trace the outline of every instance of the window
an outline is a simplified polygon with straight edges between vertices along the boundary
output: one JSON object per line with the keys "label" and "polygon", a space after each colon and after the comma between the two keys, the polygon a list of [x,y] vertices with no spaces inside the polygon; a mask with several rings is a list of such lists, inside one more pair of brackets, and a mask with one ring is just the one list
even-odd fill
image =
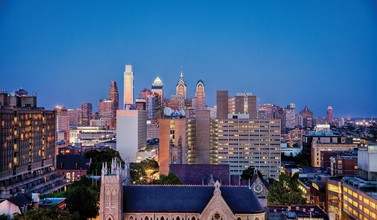
{"label": "window", "polygon": [[115,207],[116,201],[116,190],[114,189],[112,190],[111,203],[111,207]]}

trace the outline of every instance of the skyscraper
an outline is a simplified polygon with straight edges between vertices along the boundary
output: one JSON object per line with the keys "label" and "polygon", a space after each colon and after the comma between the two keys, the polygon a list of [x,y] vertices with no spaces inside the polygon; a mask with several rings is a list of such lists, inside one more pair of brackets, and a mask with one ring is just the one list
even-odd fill
{"label": "skyscraper", "polygon": [[306,128],[312,128],[313,126],[313,113],[306,105],[303,110],[300,113],[300,115],[303,119],[303,127]]}
{"label": "skyscraper", "polygon": [[113,100],[115,113],[119,108],[119,95],[116,81],[111,81],[111,84],[109,94],[109,99],[112,100]]}
{"label": "skyscraper", "polygon": [[295,104],[291,103],[292,104],[289,104],[285,110],[285,127],[288,128],[294,128],[296,123],[295,122],[296,115],[295,111],[296,107]]}
{"label": "skyscraper", "polygon": [[81,107],[82,111],[82,126],[88,126],[90,125],[90,121],[92,116],[92,104],[90,103],[83,103]]}
{"label": "skyscraper", "polygon": [[151,92],[153,93],[157,93],[159,96],[161,103],[164,99],[163,83],[162,80],[157,76],[153,83],[152,82]]}
{"label": "skyscraper", "polygon": [[327,111],[326,120],[328,124],[332,124],[334,121],[334,114],[332,106],[328,106]]}
{"label": "skyscraper", "polygon": [[236,93],[236,94],[235,98],[229,98],[228,95],[228,91],[226,90],[220,90],[218,91],[217,92],[217,118],[220,119],[226,119],[228,116],[228,114],[249,114],[250,119],[251,118],[257,118],[256,97],[250,93],[245,92],[243,93]]}
{"label": "skyscraper", "polygon": [[204,82],[201,80],[199,80],[196,85],[195,98],[195,106],[194,106],[196,110],[204,110],[205,108],[205,89]]}
{"label": "skyscraper", "polygon": [[124,80],[124,106],[134,104],[134,94],[133,96],[134,90],[134,77],[133,72],[132,65],[125,65]]}
{"label": "skyscraper", "polygon": [[105,125],[110,128],[114,128],[116,125],[114,124],[115,122],[116,115],[113,114],[117,112],[116,111],[114,111],[115,104],[114,106],[114,101],[110,99],[103,99],[105,100],[100,100],[98,104],[98,113],[99,117],[103,122],[104,120]]}
{"label": "skyscraper", "polygon": [[181,71],[179,80],[176,86],[176,95],[180,95],[183,96],[184,99],[186,99],[187,87],[186,83],[185,83],[183,75],[182,69],[181,67]]}

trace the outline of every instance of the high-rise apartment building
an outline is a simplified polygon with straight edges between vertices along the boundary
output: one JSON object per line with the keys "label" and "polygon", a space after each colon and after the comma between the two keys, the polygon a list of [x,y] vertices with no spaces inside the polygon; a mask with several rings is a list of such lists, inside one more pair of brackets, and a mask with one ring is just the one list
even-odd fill
{"label": "high-rise apartment building", "polygon": [[328,106],[327,111],[326,120],[328,124],[333,124],[334,122],[334,114],[332,106]]}
{"label": "high-rise apartment building", "polygon": [[90,125],[90,121],[92,118],[92,114],[93,110],[92,105],[91,103],[83,103],[81,107],[82,113],[82,126],[88,126]]}
{"label": "high-rise apartment building", "polygon": [[124,80],[124,106],[134,104],[134,78],[132,65],[125,65]]}
{"label": "high-rise apartment building", "polygon": [[176,86],[176,95],[179,95],[183,97],[183,99],[186,99],[187,91],[187,86],[184,80],[183,73],[181,69],[180,77],[178,82]]}
{"label": "high-rise apartment building", "polygon": [[[56,114],[56,130],[63,133],[63,139],[68,143],[69,138],[70,122],[70,118],[69,118],[67,109],[62,106],[56,106],[54,110],[55,110]],[[59,137],[57,141],[61,141],[59,139]]]}
{"label": "high-rise apartment building", "polygon": [[152,84],[151,90],[153,94],[154,93],[158,94],[161,102],[162,103],[164,99],[164,95],[163,84],[162,80],[157,76],[153,83]]}
{"label": "high-rise apartment building", "polygon": [[206,105],[205,102],[205,89],[204,82],[201,80],[199,80],[196,85],[195,98],[195,103],[194,108],[197,110],[204,110]]}
{"label": "high-rise apartment building", "polygon": [[127,160],[130,162],[136,162],[137,156],[137,152],[141,149],[146,147],[147,132],[146,117],[146,110],[117,110],[117,126],[116,133],[117,139],[116,148],[119,152],[123,160]]}
{"label": "high-rise apartment building", "polygon": [[19,192],[32,193],[36,192],[44,194],[52,192],[57,190],[64,186],[63,176],[59,176],[55,170],[55,149],[56,115],[55,111],[46,110],[42,107],[37,107],[36,96],[30,96],[26,93],[21,96],[16,92],[14,96],[10,96],[6,93],[0,93],[0,178],[0,199],[10,198],[13,195]]}
{"label": "high-rise apartment building", "polygon": [[281,155],[280,146],[281,125],[279,119],[253,119],[249,117],[249,114],[235,114],[230,116],[226,119],[217,119],[218,127],[217,139],[218,145],[218,160],[219,164],[230,164],[230,175],[241,175],[243,170],[251,166],[259,170],[267,178],[273,178],[277,179],[280,174]]}

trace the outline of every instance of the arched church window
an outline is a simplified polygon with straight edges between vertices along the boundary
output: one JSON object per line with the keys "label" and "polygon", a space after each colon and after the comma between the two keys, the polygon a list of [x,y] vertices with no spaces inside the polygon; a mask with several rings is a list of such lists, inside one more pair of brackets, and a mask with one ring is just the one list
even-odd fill
{"label": "arched church window", "polygon": [[218,213],[214,214],[214,216],[212,218],[212,220],[221,220],[222,219],[219,213]]}
{"label": "arched church window", "polygon": [[258,216],[257,218],[256,216],[255,220],[259,220]]}
{"label": "arched church window", "polygon": [[240,216],[239,218],[238,216],[237,220],[241,220]]}
{"label": "arched church window", "polygon": [[180,220],[179,216],[178,218],[177,216],[176,220]]}
{"label": "arched church window", "polygon": [[165,220],[164,217],[160,217],[162,218],[159,220]]}
{"label": "arched church window", "polygon": [[108,207],[106,208],[110,207],[110,190],[108,189],[106,189],[105,194],[105,207]]}
{"label": "arched church window", "polygon": [[129,220],[133,220],[135,219],[131,216]]}
{"label": "arched church window", "polygon": [[191,220],[196,220],[196,218],[194,217],[192,217]]}
{"label": "arched church window", "polygon": [[146,215],[145,220],[149,220],[149,219]]}
{"label": "arched church window", "polygon": [[111,201],[111,207],[115,207],[116,201],[116,190],[114,189],[112,190]]}

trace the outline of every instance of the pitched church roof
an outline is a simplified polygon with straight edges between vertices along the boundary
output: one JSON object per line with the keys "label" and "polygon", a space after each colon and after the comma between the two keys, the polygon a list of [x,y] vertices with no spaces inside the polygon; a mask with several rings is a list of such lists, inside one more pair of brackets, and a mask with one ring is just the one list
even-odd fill
{"label": "pitched church roof", "polygon": [[[123,186],[123,212],[156,212],[201,213],[211,199],[214,193],[214,186],[209,186],[165,185],[150,185],[146,186]],[[220,188],[222,197],[233,212],[234,213],[244,214],[249,213],[263,213],[264,211],[253,192],[247,187],[239,187],[221,186]]]}

